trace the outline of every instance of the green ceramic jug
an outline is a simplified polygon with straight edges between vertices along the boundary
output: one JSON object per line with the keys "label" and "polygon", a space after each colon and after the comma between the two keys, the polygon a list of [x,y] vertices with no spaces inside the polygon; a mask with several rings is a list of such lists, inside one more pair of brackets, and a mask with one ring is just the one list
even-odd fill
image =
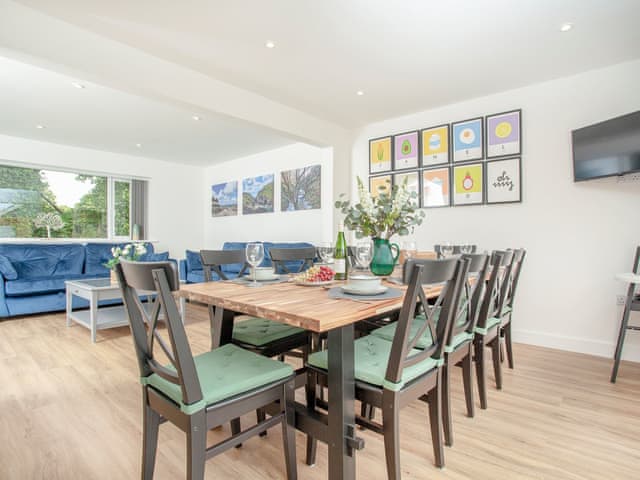
{"label": "green ceramic jug", "polygon": [[[373,256],[370,268],[372,273],[379,276],[390,275],[393,271],[395,265],[399,257],[400,249],[398,245],[394,243],[390,243],[389,240],[378,238],[374,238],[373,241],[374,245]],[[391,251],[395,248],[395,254]]]}

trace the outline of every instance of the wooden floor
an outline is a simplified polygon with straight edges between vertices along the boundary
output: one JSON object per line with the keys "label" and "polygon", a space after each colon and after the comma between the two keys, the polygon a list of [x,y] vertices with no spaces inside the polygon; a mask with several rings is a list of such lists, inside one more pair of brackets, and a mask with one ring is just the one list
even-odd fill
{"label": "wooden floor", "polygon": [[[517,344],[516,369],[505,374],[503,391],[489,390],[489,410],[477,410],[476,419],[466,418],[459,371],[453,377],[455,446],[446,449],[446,469],[434,468],[425,404],[417,402],[405,409],[401,417],[403,479],[640,479],[640,364],[623,363],[617,385],[608,383],[611,362],[606,359]],[[66,328],[63,314],[19,318],[0,322],[0,479],[139,479],[141,440],[141,399],[136,360],[127,327],[98,333],[98,344],[91,345],[88,330],[78,326]],[[255,438],[207,463],[207,478],[265,479],[285,477],[279,429],[273,429],[266,438]],[[185,447],[183,434],[168,423],[161,427],[156,479],[184,479]],[[366,448],[357,455],[358,479],[386,479],[382,437],[363,430]],[[206,310],[189,304],[187,329],[195,354],[207,350],[209,343]],[[298,434],[298,469],[300,479],[326,479],[326,447],[319,445],[318,464],[311,469],[304,464],[304,435]],[[228,432],[226,427],[210,433],[211,440]]]}

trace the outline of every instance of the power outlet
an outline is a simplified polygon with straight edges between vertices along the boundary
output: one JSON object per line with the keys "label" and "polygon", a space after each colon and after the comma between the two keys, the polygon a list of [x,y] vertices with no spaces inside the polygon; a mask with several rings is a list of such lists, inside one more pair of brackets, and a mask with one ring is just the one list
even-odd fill
{"label": "power outlet", "polygon": [[617,183],[632,183],[639,182],[640,180],[640,173],[633,173],[624,175],[617,177]]}
{"label": "power outlet", "polygon": [[616,297],[616,305],[620,306],[625,305],[626,299],[626,295],[618,294]]}

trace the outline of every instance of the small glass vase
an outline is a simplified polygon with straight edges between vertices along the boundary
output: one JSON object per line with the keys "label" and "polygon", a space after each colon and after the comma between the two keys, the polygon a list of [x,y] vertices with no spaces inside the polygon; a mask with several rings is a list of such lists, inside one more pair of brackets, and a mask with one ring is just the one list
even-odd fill
{"label": "small glass vase", "polygon": [[116,273],[115,268],[111,268],[113,269],[110,269],[110,283],[113,285],[118,285],[118,281]]}
{"label": "small glass vase", "polygon": [[[373,241],[374,245],[372,261],[370,267],[372,274],[379,276],[386,276],[392,273],[396,264],[400,253],[400,249],[398,245],[389,241],[389,240],[378,238],[374,238]],[[392,249],[395,249],[395,254],[393,253]]]}

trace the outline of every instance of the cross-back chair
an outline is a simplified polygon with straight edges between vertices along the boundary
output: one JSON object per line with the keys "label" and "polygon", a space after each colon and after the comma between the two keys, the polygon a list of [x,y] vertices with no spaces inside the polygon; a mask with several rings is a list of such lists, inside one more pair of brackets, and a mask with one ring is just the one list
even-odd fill
{"label": "cross-back chair", "polygon": [[[436,254],[439,259],[443,258],[442,249],[440,244],[435,244],[434,246],[434,250]],[[452,254],[456,255],[460,255],[462,253],[461,250],[461,245],[452,245],[453,249],[453,250]],[[476,253],[477,249],[477,245],[472,245],[472,247],[471,254]]]}
{"label": "cross-back chair", "polygon": [[501,321],[500,334],[504,339],[504,343],[506,348],[508,365],[510,369],[514,368],[512,337],[512,321],[514,302],[515,296],[523,263],[526,253],[526,249],[515,249],[513,255],[513,264],[504,297],[503,307],[501,311]]}
{"label": "cross-back chair", "polygon": [[[394,337],[391,341],[372,334],[355,340],[355,390],[357,401],[382,409],[382,424],[378,423],[367,417],[357,416],[356,421],[359,425],[384,435],[385,450],[388,479],[395,480],[400,479],[399,410],[417,398],[428,403],[435,463],[439,468],[444,466],[441,407],[442,369],[445,341],[449,334],[454,306],[458,303],[462,286],[468,267],[468,260],[460,259],[442,260],[424,260],[416,261],[400,312]],[[318,375],[326,376],[328,363],[327,351],[310,354],[308,364]],[[433,305],[429,305],[423,288],[426,284],[443,284],[441,292]],[[417,345],[427,329],[434,340],[428,348],[418,350]],[[307,464],[315,463],[315,448],[308,448]],[[425,320],[416,327],[414,322],[417,312],[422,312]],[[308,442],[315,443],[315,438],[308,437]],[[322,406],[318,400],[312,407]]]}
{"label": "cross-back chair", "polygon": [[302,247],[300,248],[270,248],[269,253],[275,272],[288,274],[299,273],[313,265],[317,253],[315,247]]}
{"label": "cross-back chair", "polygon": [[[260,433],[264,430],[280,424],[283,430],[283,445],[288,480],[296,479],[295,441],[293,399],[294,393],[294,371],[289,365],[269,359],[230,344],[193,357],[173,294],[179,287],[178,272],[173,262],[133,262],[122,260],[116,267],[116,272],[131,330],[139,368],[143,399],[143,446],[141,479],[148,480],[153,478],[159,427],[162,422],[169,421],[185,433],[187,442],[186,477],[190,480],[203,480],[206,459],[221,453]],[[207,447],[206,440],[207,431],[231,420],[239,415],[268,406],[276,409],[271,417],[214,445]],[[154,291],[158,295],[149,314],[137,295],[141,291]],[[164,341],[157,330],[160,313],[165,317],[169,342]],[[169,363],[164,366],[155,346],[159,346]]]}

